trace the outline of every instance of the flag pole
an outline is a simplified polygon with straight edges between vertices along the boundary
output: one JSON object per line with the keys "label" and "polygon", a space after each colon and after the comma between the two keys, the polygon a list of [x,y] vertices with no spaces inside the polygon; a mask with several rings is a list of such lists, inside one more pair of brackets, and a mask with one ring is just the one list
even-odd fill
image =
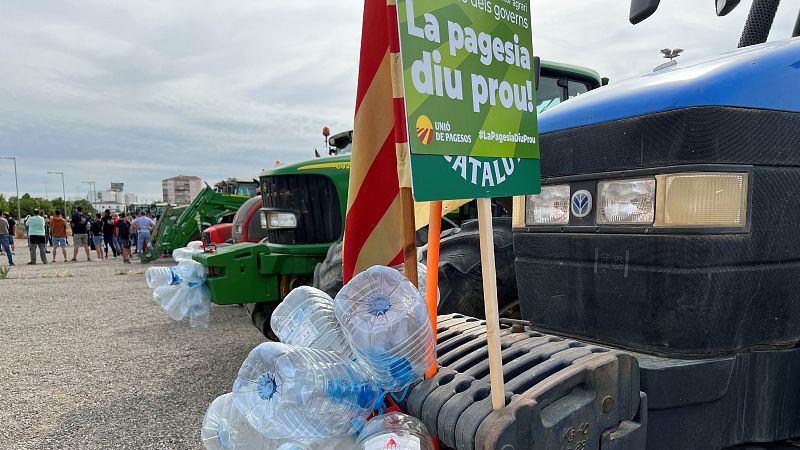
{"label": "flag pole", "polygon": [[490,388],[492,405],[494,410],[499,410],[505,406],[505,394],[501,350],[495,262],[491,202],[491,198],[478,198],[477,202],[482,273],[484,296],[485,316],[489,362]]}
{"label": "flag pole", "polygon": [[400,191],[403,222],[403,257],[405,274],[414,285],[418,286],[416,234],[414,207],[414,199],[412,195],[408,140],[406,125],[402,66],[400,55],[398,20],[396,6],[396,0],[387,0],[387,13],[389,29],[389,53],[391,64],[393,99],[394,127],[398,176]]}
{"label": "flag pole", "polygon": [[[434,341],[436,340],[437,329],[436,325],[437,321],[438,293],[438,272],[440,248],[441,223],[442,213],[442,201],[432,201],[430,204],[430,212],[428,238],[426,288],[426,300],[432,326]],[[437,373],[438,369],[437,363],[434,359],[433,365],[426,371],[425,378],[431,378]]]}

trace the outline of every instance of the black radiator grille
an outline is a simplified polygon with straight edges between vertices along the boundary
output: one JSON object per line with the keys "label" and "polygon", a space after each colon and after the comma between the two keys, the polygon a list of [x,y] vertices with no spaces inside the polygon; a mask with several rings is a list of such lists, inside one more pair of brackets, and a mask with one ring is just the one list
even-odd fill
{"label": "black radiator grille", "polygon": [[263,207],[292,211],[298,215],[298,224],[296,229],[286,230],[268,230],[268,242],[279,244],[292,244],[296,245],[333,243],[340,238],[342,231],[342,221],[341,210],[338,193],[334,184],[329,178],[321,175],[308,174],[310,175],[295,175],[271,176],[262,178]]}

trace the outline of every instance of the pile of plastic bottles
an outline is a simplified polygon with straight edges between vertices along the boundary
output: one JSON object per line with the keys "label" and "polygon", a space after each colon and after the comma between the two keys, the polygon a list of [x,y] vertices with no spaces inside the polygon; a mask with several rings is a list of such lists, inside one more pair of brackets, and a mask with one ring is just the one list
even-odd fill
{"label": "pile of plastic bottles", "polygon": [[192,259],[192,254],[204,252],[202,242],[197,241],[188,243],[187,247],[176,249],[171,256],[178,265],[169,267],[149,267],[145,273],[146,284],[153,290],[153,299],[167,314],[172,320],[179,321],[188,316],[191,328],[207,328],[210,320],[211,304],[211,295],[204,283],[207,274],[204,266]]}
{"label": "pile of plastic bottles", "polygon": [[334,299],[318,289],[303,287],[293,290],[272,314],[271,327],[282,342],[266,342],[252,350],[241,367],[231,393],[221,396],[211,404],[205,418],[202,435],[204,445],[209,449],[269,449],[376,448],[377,443],[384,442],[397,449],[430,449],[430,437],[421,422],[399,413],[383,415],[367,420],[382,403],[387,393],[400,391],[421,378],[435,360],[435,346],[426,304],[419,292],[400,272],[392,268],[376,266],[354,277]]}

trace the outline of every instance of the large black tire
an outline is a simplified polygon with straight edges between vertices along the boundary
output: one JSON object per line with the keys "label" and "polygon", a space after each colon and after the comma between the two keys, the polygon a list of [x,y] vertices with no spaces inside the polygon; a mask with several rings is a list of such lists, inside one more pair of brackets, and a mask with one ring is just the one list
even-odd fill
{"label": "large black tire", "polygon": [[336,296],[343,286],[343,270],[342,243],[340,242],[331,246],[327,252],[325,260],[315,267],[313,279],[313,286],[325,292],[333,298]]}
{"label": "large black tire", "polygon": [[[477,221],[467,221],[459,228],[445,231],[442,235],[440,246],[439,277],[440,300],[438,314],[458,313],[477,318],[485,318],[480,252],[480,241]],[[498,217],[493,219],[495,256],[498,294],[498,306],[501,316],[516,317],[518,302],[511,224],[511,217]],[[423,247],[423,261],[427,259],[427,246]]]}
{"label": "large black tire", "polygon": [[245,309],[249,312],[253,323],[262,333],[267,338],[273,341],[279,341],[278,337],[273,332],[270,325],[271,316],[276,307],[278,306],[279,302],[264,302],[260,303],[244,304]]}
{"label": "large black tire", "polygon": [[[459,228],[450,229],[443,232],[440,247],[439,280],[440,295],[439,314],[457,313],[480,318],[485,318],[480,255],[480,246],[477,221],[467,221]],[[518,298],[514,265],[513,245],[511,227],[511,218],[493,218],[499,309],[501,315],[515,317]],[[342,287],[342,244],[338,243],[330,247],[324,261],[315,267],[313,285],[334,297]],[[423,262],[427,257],[427,246],[422,246]]]}

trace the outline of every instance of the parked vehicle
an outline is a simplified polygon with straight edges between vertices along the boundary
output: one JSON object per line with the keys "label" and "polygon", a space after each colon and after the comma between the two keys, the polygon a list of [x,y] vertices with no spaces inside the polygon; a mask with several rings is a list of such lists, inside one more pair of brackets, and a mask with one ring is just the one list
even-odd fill
{"label": "parked vehicle", "polygon": [[[800,270],[800,247],[794,231],[800,205],[800,64],[800,38],[764,43],[779,2],[755,0],[738,50],[692,62],[683,61],[591,93],[542,113],[539,119],[542,151],[542,194],[515,199],[513,243],[522,321],[505,321],[500,331],[507,406],[494,412],[490,403],[485,323],[458,314],[438,318],[439,374],[415,386],[408,395],[407,409],[448,447],[456,449],[646,449],[650,450],[791,449],[800,444]],[[632,22],[653,12],[659,1],[633,1]],[[719,12],[730,10],[738,1],[717,1]]]}

